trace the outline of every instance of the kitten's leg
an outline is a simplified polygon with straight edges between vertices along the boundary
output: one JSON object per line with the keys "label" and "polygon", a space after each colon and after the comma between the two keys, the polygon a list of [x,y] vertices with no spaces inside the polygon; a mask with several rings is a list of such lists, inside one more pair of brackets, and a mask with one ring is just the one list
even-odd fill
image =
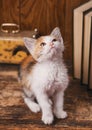
{"label": "kitten's leg", "polygon": [[49,125],[50,123],[51,125],[54,119],[52,111],[52,108],[51,103],[46,93],[42,92],[38,94],[36,94],[37,96],[37,100],[42,110],[42,120],[44,123]]}
{"label": "kitten's leg", "polygon": [[54,113],[56,117],[60,119],[60,118],[63,119],[67,117],[67,113],[63,110],[64,98],[64,91],[60,90],[58,91],[57,91],[53,98],[54,104]]}
{"label": "kitten's leg", "polygon": [[33,95],[32,91],[30,91],[26,89],[25,88],[23,96],[24,100],[24,101],[29,108],[32,112],[36,113],[40,111],[40,106],[33,100],[35,99]]}

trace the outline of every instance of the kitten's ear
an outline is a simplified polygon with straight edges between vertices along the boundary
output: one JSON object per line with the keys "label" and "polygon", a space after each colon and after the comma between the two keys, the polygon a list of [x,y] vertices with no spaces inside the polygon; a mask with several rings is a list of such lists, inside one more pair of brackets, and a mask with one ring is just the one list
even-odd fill
{"label": "kitten's ear", "polygon": [[51,35],[59,39],[61,39],[62,38],[61,33],[59,27],[58,27],[54,28],[55,29],[51,32],[50,36]]}
{"label": "kitten's ear", "polygon": [[61,43],[62,47],[62,51],[64,51],[64,47],[63,40],[59,27],[56,27],[51,33],[50,35],[56,37]]}
{"label": "kitten's ear", "polygon": [[33,53],[34,48],[36,41],[36,39],[24,37],[23,40],[26,47],[31,54]]}

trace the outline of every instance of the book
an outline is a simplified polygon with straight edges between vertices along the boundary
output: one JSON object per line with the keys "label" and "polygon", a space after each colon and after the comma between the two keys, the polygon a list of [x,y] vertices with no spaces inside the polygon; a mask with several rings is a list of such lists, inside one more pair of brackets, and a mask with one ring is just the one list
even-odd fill
{"label": "book", "polygon": [[90,50],[89,63],[89,70],[88,83],[88,89],[92,90],[92,15],[91,17],[91,29],[90,42]]}
{"label": "book", "polygon": [[82,59],[81,72],[82,72],[81,75],[81,80],[82,84],[88,85],[88,78],[89,64],[90,49],[90,43],[91,45],[90,41],[91,35],[91,25],[92,27],[91,23],[92,11],[88,12],[90,13],[85,14],[84,18],[84,22],[83,37],[83,46]]}
{"label": "book", "polygon": [[73,72],[74,78],[80,79],[81,77],[81,64],[82,50],[82,39],[83,31],[82,33],[83,29],[83,13],[88,10],[91,9],[92,9],[92,0],[89,1],[84,4],[80,6],[75,9],[74,8],[73,21]]}

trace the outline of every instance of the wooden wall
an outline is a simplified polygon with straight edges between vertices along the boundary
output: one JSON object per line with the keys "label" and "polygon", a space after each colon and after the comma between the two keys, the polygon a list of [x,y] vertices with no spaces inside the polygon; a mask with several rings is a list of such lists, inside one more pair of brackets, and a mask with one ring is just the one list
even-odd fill
{"label": "wooden wall", "polygon": [[72,60],[72,23],[72,10],[76,7],[84,3],[89,0],[0,0],[0,24],[1,24],[5,22],[13,22],[18,24],[21,26],[21,30],[27,30],[31,29],[38,28],[39,31],[41,35],[49,34],[54,27],[59,26],[61,30],[63,38],[64,38],[65,46],[66,47],[64,55],[66,60],[67,59]]}

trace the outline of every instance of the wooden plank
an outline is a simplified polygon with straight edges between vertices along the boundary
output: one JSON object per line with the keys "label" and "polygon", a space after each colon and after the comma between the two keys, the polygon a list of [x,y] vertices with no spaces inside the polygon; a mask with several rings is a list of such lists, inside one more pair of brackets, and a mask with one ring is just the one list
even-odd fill
{"label": "wooden plank", "polygon": [[64,55],[65,59],[68,59],[72,61],[72,34],[73,36],[72,27],[72,13],[73,9],[83,3],[89,1],[87,0],[73,0],[75,1],[69,0],[61,0],[63,1],[57,0],[45,0],[47,1],[39,0],[15,0],[0,0],[0,24],[6,22],[14,22],[19,24],[19,23],[21,24],[21,28],[22,30],[38,28],[38,29],[42,35],[47,34],[49,34],[55,26],[59,26],[61,30],[62,35],[64,39],[65,45],[65,50]]}
{"label": "wooden plank", "polygon": [[[25,129],[34,130],[76,130],[92,130],[92,129],[89,128],[92,128],[92,96],[89,96],[87,90],[86,92],[85,86],[81,87],[80,82],[77,80],[72,80],[71,78],[71,83],[66,92],[65,93],[65,98],[64,96],[65,101],[64,106],[65,109],[68,113],[68,118],[64,119],[56,119],[55,117],[55,120],[52,125],[48,126],[49,125],[44,125],[42,121],[41,122],[41,117],[42,113],[41,112],[37,113],[32,113],[24,102],[21,95],[21,87],[16,78],[12,75],[10,76],[0,76],[0,130],[27,130]],[[17,72],[17,68],[15,66],[11,66],[13,71],[13,67],[14,67],[14,71],[16,69],[16,70]],[[11,69],[7,64],[7,69],[8,71]],[[1,66],[2,70],[4,69],[4,66]]]}
{"label": "wooden plank", "polygon": [[72,41],[73,37],[73,9],[90,0],[66,0],[65,7],[65,30],[64,28],[65,31],[65,35],[64,33],[65,37],[65,55],[64,53],[65,59],[68,59],[72,61],[72,47],[73,43],[72,45],[73,39]]}
{"label": "wooden plank", "polygon": [[21,28],[24,29],[31,29],[38,28],[38,29],[42,35],[45,34],[49,34],[52,30],[54,27],[59,26],[61,28],[63,36],[64,34],[64,11],[65,5],[64,7],[65,1],[66,0],[52,0],[54,1],[50,0],[45,0],[47,1],[41,0],[25,0],[21,1]]}
{"label": "wooden plank", "polygon": [[54,127],[50,127],[50,126],[42,128],[43,127],[35,127],[34,129],[34,126],[23,127],[19,127],[15,126],[9,128],[9,126],[7,129],[7,126],[0,126],[0,129],[3,130],[92,130],[92,128],[85,128],[71,127],[66,128],[60,127],[62,128]]}
{"label": "wooden plank", "polygon": [[19,0],[0,0],[0,24],[8,22],[8,23],[11,22],[19,24]]}

